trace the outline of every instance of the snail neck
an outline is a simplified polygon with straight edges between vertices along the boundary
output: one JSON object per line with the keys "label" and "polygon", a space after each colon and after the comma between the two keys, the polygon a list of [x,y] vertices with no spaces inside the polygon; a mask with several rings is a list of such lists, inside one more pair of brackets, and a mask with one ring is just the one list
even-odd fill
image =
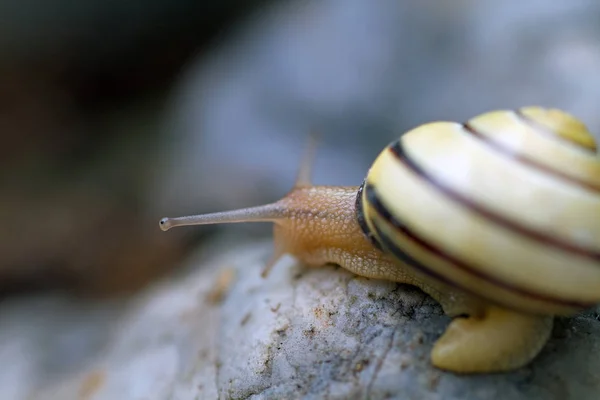
{"label": "snail neck", "polygon": [[275,249],[278,254],[289,253],[309,265],[317,266],[329,263],[338,264],[347,269],[354,270],[350,264],[366,257],[373,257],[378,252],[365,237],[357,221],[356,215],[355,204],[358,186],[301,186],[293,189],[288,195],[278,202],[285,215],[281,218],[275,221],[274,231]]}

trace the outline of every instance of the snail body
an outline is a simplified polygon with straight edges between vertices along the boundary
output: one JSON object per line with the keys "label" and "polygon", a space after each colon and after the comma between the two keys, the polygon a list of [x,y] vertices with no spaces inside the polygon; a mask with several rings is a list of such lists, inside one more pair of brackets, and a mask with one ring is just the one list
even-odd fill
{"label": "snail body", "polygon": [[541,350],[550,336],[554,315],[569,316],[600,303],[600,164],[593,137],[580,121],[560,110],[529,107],[514,111],[493,111],[473,118],[466,123],[434,122],[420,126],[406,133],[386,147],[375,160],[361,186],[351,187],[310,185],[308,157],[303,164],[296,185],[288,195],[271,204],[234,211],[160,220],[162,230],[185,225],[261,221],[274,221],[274,253],[262,274],[267,274],[281,255],[290,254],[309,266],[337,264],[357,275],[415,285],[433,297],[453,320],[432,349],[431,359],[434,366],[455,372],[470,373],[509,371],[529,363]]}

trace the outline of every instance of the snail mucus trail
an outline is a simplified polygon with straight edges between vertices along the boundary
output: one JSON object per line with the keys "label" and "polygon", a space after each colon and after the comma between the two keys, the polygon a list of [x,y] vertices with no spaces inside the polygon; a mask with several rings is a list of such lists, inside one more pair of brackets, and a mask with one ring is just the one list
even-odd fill
{"label": "snail mucus trail", "polygon": [[465,123],[433,122],[414,128],[387,146],[376,159],[361,186],[313,186],[309,177],[316,144],[313,139],[302,163],[296,183],[288,194],[274,203],[232,211],[161,220],[159,225],[164,231],[176,226],[266,221],[274,223],[274,253],[263,271],[264,277],[283,254],[290,254],[308,266],[336,264],[358,275],[415,285],[433,297],[453,320],[433,347],[430,358],[435,367],[459,373],[477,373],[509,371],[527,364],[537,356],[550,336],[555,315],[571,315],[600,303],[600,160],[597,156],[594,138],[580,121],[563,111],[538,107],[525,107],[515,111],[493,111],[474,117]]}

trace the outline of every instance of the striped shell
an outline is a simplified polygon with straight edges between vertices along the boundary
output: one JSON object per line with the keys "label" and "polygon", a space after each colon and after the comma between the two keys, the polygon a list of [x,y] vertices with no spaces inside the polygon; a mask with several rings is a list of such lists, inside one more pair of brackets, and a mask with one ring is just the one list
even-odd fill
{"label": "striped shell", "polygon": [[466,123],[440,122],[425,124],[410,131],[384,149],[373,164],[357,197],[357,210],[363,231],[381,248],[425,278],[437,279],[498,304],[521,311],[548,314],[570,314],[600,303],[600,164],[593,137],[582,123],[562,111],[532,107],[513,111],[496,111],[477,116]]}

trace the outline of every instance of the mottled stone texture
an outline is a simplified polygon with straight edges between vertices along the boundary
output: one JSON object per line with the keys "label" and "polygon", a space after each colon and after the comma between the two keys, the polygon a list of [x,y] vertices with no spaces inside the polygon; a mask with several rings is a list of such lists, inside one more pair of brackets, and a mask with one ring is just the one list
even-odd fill
{"label": "mottled stone texture", "polygon": [[188,261],[188,273],[149,291],[132,303],[107,305],[77,304],[45,298],[1,305],[0,314],[0,353],[7,367],[0,370],[0,398],[5,399],[201,399],[389,399],[596,399],[600,388],[600,323],[592,313],[558,321],[553,338],[533,364],[514,373],[477,376],[459,376],[432,368],[428,358],[432,344],[450,321],[434,301],[414,287],[360,278],[332,266],[308,270],[289,259],[282,261],[267,279],[260,278],[260,272],[270,252],[270,244],[259,243],[237,248],[228,241],[214,245],[210,253],[203,251]]}

